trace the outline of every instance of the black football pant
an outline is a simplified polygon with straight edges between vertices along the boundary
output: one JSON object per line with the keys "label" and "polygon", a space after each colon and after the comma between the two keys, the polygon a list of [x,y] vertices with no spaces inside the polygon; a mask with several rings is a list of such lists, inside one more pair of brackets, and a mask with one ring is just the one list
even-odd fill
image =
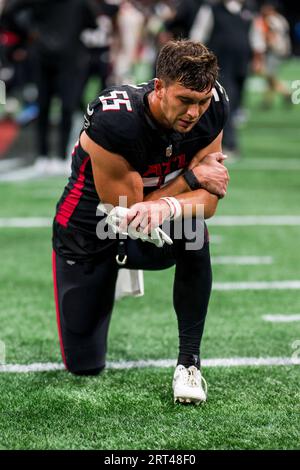
{"label": "black football pant", "polygon": [[[73,373],[98,373],[105,365],[108,329],[114,303],[115,287],[119,267],[115,259],[115,253],[100,263],[82,262],[73,262],[59,256],[53,251],[53,269],[57,319],[62,355],[66,368]],[[173,301],[178,321],[179,339],[179,353],[185,355],[192,354],[199,355],[200,346],[211,289],[212,280],[209,247],[207,240],[201,249],[187,251],[183,240],[175,240],[173,246],[165,245],[159,249],[151,243],[128,239],[125,244],[128,258],[126,269],[162,270],[176,264],[173,292]],[[154,309],[160,307],[152,305]]]}
{"label": "black football pant", "polygon": [[57,95],[61,104],[61,116],[59,130],[58,152],[61,159],[67,159],[67,150],[72,124],[72,115],[75,110],[78,98],[76,78],[77,70],[75,66],[61,59],[45,59],[38,57],[37,81],[38,91],[39,114],[37,124],[38,149],[39,155],[45,156],[49,156],[49,143],[51,131],[50,120],[50,113],[52,98]]}

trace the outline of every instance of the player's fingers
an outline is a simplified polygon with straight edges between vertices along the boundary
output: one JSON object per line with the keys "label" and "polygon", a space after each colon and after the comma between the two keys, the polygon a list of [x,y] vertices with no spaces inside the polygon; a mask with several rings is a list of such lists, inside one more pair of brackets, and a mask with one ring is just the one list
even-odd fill
{"label": "player's fingers", "polygon": [[165,232],[159,227],[158,226],[157,230],[159,234],[163,241],[164,240],[167,244],[172,245],[173,243],[173,241],[166,232]]}
{"label": "player's fingers", "polygon": [[147,224],[145,220],[143,229],[141,226],[143,234],[149,234],[158,227],[160,223],[159,220],[159,215],[158,213],[156,214],[151,214],[151,218],[149,215],[147,218]]}
{"label": "player's fingers", "polygon": [[151,225],[149,224],[147,224],[146,227],[145,226],[142,230],[142,233],[145,235],[149,235],[151,232]]}
{"label": "player's fingers", "polygon": [[137,208],[132,207],[127,213],[127,215],[126,215],[128,223],[130,223],[140,212],[141,211]]}
{"label": "player's fingers", "polygon": [[224,198],[225,197],[227,192],[226,189],[227,188],[223,188],[219,191],[218,191],[217,195],[219,198],[220,199]]}
{"label": "player's fingers", "polygon": [[122,230],[126,230],[131,222],[135,218],[138,213],[138,210],[136,209],[130,209],[127,213],[120,221],[120,229]]}
{"label": "player's fingers", "polygon": [[214,155],[216,160],[217,161],[221,163],[225,160],[227,159],[227,155],[220,152],[216,152]]}
{"label": "player's fingers", "polygon": [[140,223],[140,228],[139,226],[140,231],[144,231],[144,230],[149,224],[150,223],[150,219],[148,213],[146,215],[145,213]]}
{"label": "player's fingers", "polygon": [[139,211],[136,216],[132,219],[128,225],[131,228],[135,230],[139,230],[138,229],[144,217],[144,214],[141,214]]}

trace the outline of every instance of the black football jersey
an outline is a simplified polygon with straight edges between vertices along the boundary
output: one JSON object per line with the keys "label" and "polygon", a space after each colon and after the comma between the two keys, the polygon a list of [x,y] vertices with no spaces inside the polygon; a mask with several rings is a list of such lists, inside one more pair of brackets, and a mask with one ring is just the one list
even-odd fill
{"label": "black football jersey", "polygon": [[[108,88],[95,100],[88,105],[84,120],[83,129],[92,140],[110,152],[122,155],[141,176],[143,180],[145,195],[165,185],[184,171],[193,157],[199,150],[208,146],[218,135],[224,127],[228,113],[228,98],[225,91],[218,82],[215,86],[210,106],[190,132],[181,133],[159,127],[149,113],[147,96],[154,88],[154,79],[149,82],[135,86],[129,85]],[[113,240],[100,240],[96,234],[96,228],[101,218],[97,213],[97,207],[100,201],[94,183],[91,164],[89,155],[83,150],[79,142],[77,142],[72,154],[72,174],[61,198],[57,205],[57,210],[54,222],[54,247],[58,254],[75,259],[84,259],[96,256],[112,245]]]}

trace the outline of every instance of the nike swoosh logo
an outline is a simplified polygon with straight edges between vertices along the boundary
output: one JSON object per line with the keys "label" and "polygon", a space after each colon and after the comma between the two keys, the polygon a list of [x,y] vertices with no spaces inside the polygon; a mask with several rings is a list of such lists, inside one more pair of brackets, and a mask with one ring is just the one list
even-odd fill
{"label": "nike swoosh logo", "polygon": [[90,116],[92,116],[94,112],[94,109],[90,109],[89,105],[88,103],[87,110],[87,114]]}

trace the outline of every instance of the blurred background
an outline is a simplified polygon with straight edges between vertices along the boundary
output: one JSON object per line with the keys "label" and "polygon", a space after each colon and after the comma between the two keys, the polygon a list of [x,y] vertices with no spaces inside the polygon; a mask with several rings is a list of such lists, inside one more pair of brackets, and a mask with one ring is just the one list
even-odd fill
{"label": "blurred background", "polygon": [[[0,0],[0,79],[6,91],[5,104],[0,105],[0,175],[10,172],[5,178],[31,178],[43,175],[68,175],[72,148],[82,124],[82,115],[87,104],[107,86],[145,81],[155,76],[155,59],[162,45],[171,38],[189,38],[203,42],[217,54],[220,68],[220,80],[227,91],[231,102],[231,116],[224,132],[224,150],[234,162],[244,157],[239,137],[239,127],[247,125],[249,114],[246,95],[248,89],[255,89],[259,95],[259,109],[269,111],[281,101],[282,108],[287,113],[292,106],[292,84],[298,75],[280,78],[291,62],[297,65],[300,52],[300,6],[292,1],[260,0],[164,0]],[[28,170],[12,175],[10,171],[21,168]]]}

